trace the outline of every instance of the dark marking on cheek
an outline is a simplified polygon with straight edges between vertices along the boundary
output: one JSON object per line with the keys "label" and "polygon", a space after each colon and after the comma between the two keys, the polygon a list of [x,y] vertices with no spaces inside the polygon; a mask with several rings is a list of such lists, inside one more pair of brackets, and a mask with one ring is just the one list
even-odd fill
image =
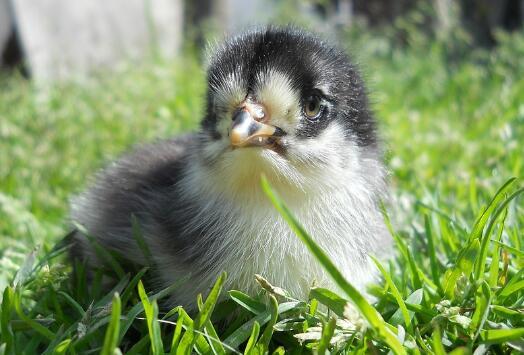
{"label": "dark marking on cheek", "polygon": [[272,148],[273,150],[282,156],[286,157],[287,155],[287,148],[285,145],[279,144],[274,144]]}
{"label": "dark marking on cheek", "polygon": [[219,140],[223,137],[222,136],[218,130],[216,130],[216,127],[211,133],[210,131],[210,135],[213,140]]}
{"label": "dark marking on cheek", "polygon": [[217,127],[217,123],[216,119],[205,119],[202,123],[201,127],[203,131],[203,132],[207,133],[207,134],[211,140],[219,140],[223,137],[222,136],[219,131],[218,133]]}
{"label": "dark marking on cheek", "polygon": [[304,124],[300,126],[296,133],[297,137],[302,139],[313,138],[318,136],[326,129],[329,124],[329,120],[320,120],[316,122],[311,122],[304,119]]}

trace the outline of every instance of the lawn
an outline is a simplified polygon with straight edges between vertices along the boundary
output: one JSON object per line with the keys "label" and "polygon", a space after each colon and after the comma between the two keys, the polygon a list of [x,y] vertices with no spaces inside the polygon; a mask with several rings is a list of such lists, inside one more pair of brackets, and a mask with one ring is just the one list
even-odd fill
{"label": "lawn", "polygon": [[[196,128],[201,115],[205,86],[204,70],[196,55],[188,54],[175,63],[155,63],[123,66],[119,71],[80,82],[39,88],[14,74],[0,79],[0,285],[2,304],[0,311],[0,354],[114,352],[117,346],[125,353],[181,353],[266,352],[304,352],[329,349],[333,352],[393,352],[434,353],[515,353],[524,351],[524,211],[521,180],[524,174],[524,33],[500,34],[498,47],[492,50],[477,49],[411,36],[402,46],[387,36],[370,33],[349,33],[342,37],[364,72],[383,139],[387,164],[390,170],[391,199],[384,204],[397,245],[396,257],[380,266],[385,281],[371,289],[377,300],[371,307],[351,286],[339,280],[345,294],[337,295],[323,289],[312,289],[311,300],[292,300],[268,284],[264,286],[271,302],[263,303],[236,290],[229,292],[231,301],[214,307],[222,277],[210,295],[203,295],[201,313],[191,319],[182,309],[158,310],[157,301],[168,292],[176,292],[176,286],[153,295],[138,282],[143,273],[126,275],[111,293],[103,294],[97,282],[88,290],[80,267],[74,275],[61,249],[54,246],[68,231],[68,198],[84,188],[95,171],[130,146]],[[311,238],[295,223],[274,195],[275,206],[281,209],[304,242],[322,257]],[[222,318],[234,309],[238,320],[225,326]],[[327,260],[326,267],[337,277]]]}

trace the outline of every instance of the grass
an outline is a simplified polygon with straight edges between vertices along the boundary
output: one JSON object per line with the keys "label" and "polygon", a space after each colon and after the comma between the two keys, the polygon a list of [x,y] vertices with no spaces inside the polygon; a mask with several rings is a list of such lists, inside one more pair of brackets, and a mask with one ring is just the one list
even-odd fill
{"label": "grass", "polygon": [[[375,261],[385,280],[369,290],[377,300],[371,305],[342,277],[276,194],[265,184],[268,195],[296,233],[339,284],[342,294],[319,288],[312,289],[309,300],[294,300],[264,279],[257,279],[271,300],[265,303],[238,290],[221,290],[225,275],[218,275],[214,290],[199,299],[200,312],[192,317],[179,307],[162,314],[158,307],[164,297],[181,286],[175,285],[153,294],[140,282],[148,270],[125,274],[110,292],[104,292],[100,276],[88,287],[81,264],[72,275],[62,247],[54,244],[68,231],[67,202],[70,195],[81,190],[95,170],[133,144],[195,128],[200,117],[204,91],[204,76],[196,59],[189,57],[177,63],[123,68],[120,72],[79,84],[73,83],[39,89],[21,78],[11,77],[0,80],[0,292],[0,354],[36,353],[173,354],[202,353],[306,353],[310,352],[401,353],[516,353],[524,351],[524,221],[522,182],[512,178],[524,176],[524,64],[518,55],[524,50],[524,33],[500,35],[500,45],[494,51],[476,50],[456,60],[449,45],[411,37],[406,47],[399,47],[385,37],[366,32],[346,36],[365,73],[386,147],[387,162],[391,172],[392,198],[385,203],[386,216],[396,243],[396,257],[384,264]],[[219,294],[228,294],[228,302],[216,304]],[[233,312],[238,315],[232,323],[223,321]]]}

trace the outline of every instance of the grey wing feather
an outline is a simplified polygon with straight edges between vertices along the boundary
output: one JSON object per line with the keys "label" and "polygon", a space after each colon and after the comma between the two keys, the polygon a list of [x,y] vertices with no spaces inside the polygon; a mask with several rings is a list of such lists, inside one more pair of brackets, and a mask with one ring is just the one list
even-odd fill
{"label": "grey wing feather", "polygon": [[[170,194],[183,173],[188,157],[188,152],[197,138],[196,135],[184,135],[176,138],[142,146],[136,149],[115,162],[98,174],[93,185],[85,192],[72,201],[71,217],[73,222],[85,228],[88,234],[92,237],[103,247],[115,251],[138,264],[146,264],[145,255],[133,236],[132,218],[136,218],[140,225],[155,225],[165,217],[161,214],[167,212],[163,205],[166,194]],[[71,252],[72,256],[85,259],[92,264],[98,262],[97,256],[88,240],[84,234],[77,232],[73,236],[74,241]]]}

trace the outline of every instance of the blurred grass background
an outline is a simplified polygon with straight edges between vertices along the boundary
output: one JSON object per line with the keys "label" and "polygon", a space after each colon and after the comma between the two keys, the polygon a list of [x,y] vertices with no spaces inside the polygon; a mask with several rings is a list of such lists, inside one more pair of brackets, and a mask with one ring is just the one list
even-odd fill
{"label": "blurred grass background", "polygon": [[37,87],[20,76],[11,76],[0,79],[0,153],[0,275],[11,274],[20,258],[37,244],[51,244],[63,236],[69,228],[67,216],[69,198],[87,185],[91,176],[112,158],[133,145],[196,128],[200,119],[204,89],[204,72],[199,62],[191,55],[175,63],[155,63],[123,68],[118,73],[94,78],[88,82],[63,84],[45,88]]}

